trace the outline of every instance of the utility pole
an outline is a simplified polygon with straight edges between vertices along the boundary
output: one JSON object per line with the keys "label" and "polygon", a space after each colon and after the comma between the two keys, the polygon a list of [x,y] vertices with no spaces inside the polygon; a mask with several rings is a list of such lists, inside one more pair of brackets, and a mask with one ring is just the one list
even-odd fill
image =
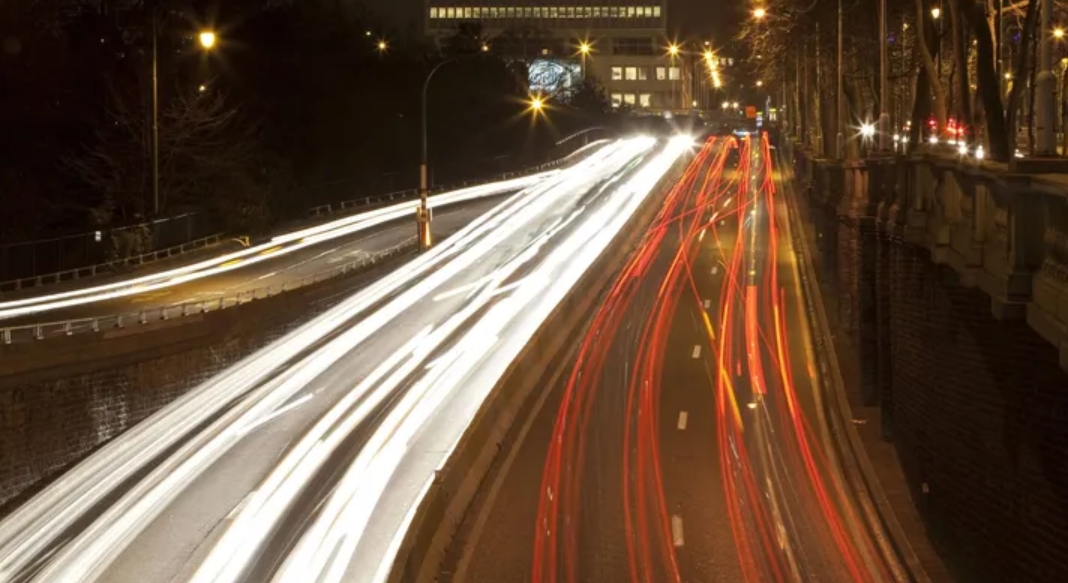
{"label": "utility pole", "polygon": [[1040,9],[1040,50],[1039,63],[1040,69],[1036,79],[1038,110],[1036,118],[1036,129],[1038,134],[1037,155],[1051,157],[1057,156],[1055,128],[1055,80],[1053,70],[1053,45],[1052,22],[1053,0],[1043,0]]}
{"label": "utility pole", "polygon": [[158,26],[158,1],[153,1],[151,5],[151,82],[152,102],[151,113],[152,117],[151,128],[151,152],[153,207],[153,214],[158,215],[160,211],[159,182],[159,111],[158,88],[158,52],[157,48]]}

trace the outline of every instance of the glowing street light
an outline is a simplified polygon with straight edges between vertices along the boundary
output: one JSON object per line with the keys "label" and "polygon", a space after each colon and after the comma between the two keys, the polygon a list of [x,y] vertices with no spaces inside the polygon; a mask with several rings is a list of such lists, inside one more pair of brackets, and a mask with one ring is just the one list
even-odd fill
{"label": "glowing street light", "polygon": [[587,42],[582,42],[579,47],[580,54],[585,55],[589,55],[592,49],[591,45]]}
{"label": "glowing street light", "polygon": [[753,15],[755,19],[760,20],[764,19],[766,17],[767,13],[765,9],[761,7],[759,7],[753,10]]}
{"label": "glowing street light", "polygon": [[377,50],[380,52],[385,52],[388,48],[388,43],[384,40],[379,40],[377,43]]}
{"label": "glowing street light", "polygon": [[732,102],[731,106],[733,107],[731,108],[737,109],[739,106],[738,102],[734,101],[736,102]]}
{"label": "glowing street light", "polygon": [[529,106],[531,111],[535,113],[539,113],[544,109],[545,105],[544,99],[539,96],[535,96],[531,98]]}
{"label": "glowing street light", "polygon": [[730,103],[726,101],[725,101],[721,103],[721,108],[725,110],[729,108],[730,107]]}
{"label": "glowing street light", "polygon": [[1062,39],[1065,35],[1065,30],[1062,28],[1055,28],[1053,31],[1053,36],[1058,39]]}
{"label": "glowing street light", "polygon": [[211,31],[201,31],[198,36],[200,45],[205,49],[209,49],[213,48],[216,42],[216,34]]}
{"label": "glowing street light", "polygon": [[874,137],[875,133],[875,125],[868,123],[866,123],[861,126],[861,135],[866,138],[870,138]]}
{"label": "glowing street light", "polygon": [[488,44],[487,43],[483,43],[481,46],[482,53],[483,52],[489,52],[490,48]]}
{"label": "glowing street light", "polygon": [[757,82],[756,80],[756,86],[758,87],[762,87],[763,83],[762,80],[758,80]]}
{"label": "glowing street light", "polygon": [[679,45],[673,44],[668,47],[668,53],[673,57],[678,55],[680,51]]}
{"label": "glowing street light", "polygon": [[941,11],[939,7],[935,7],[931,9],[931,14],[933,19],[939,19],[940,17]]}

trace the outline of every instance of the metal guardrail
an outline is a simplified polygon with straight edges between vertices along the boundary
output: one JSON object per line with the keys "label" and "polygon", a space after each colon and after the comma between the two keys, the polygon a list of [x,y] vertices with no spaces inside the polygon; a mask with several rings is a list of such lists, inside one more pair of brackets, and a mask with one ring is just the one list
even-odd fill
{"label": "metal guardrail", "polygon": [[[418,197],[419,193],[418,189],[407,189],[384,194],[348,200],[330,204],[320,205],[309,209],[309,215],[315,217],[323,217],[342,212],[349,211],[378,203],[410,200]],[[568,158],[566,157],[528,169],[500,174],[488,179],[471,180],[433,188],[427,191],[432,194],[494,182],[522,177],[555,168],[563,163]]]}
{"label": "metal guardrail", "polygon": [[215,234],[188,242],[183,244],[152,251],[103,263],[46,274],[0,282],[0,292],[14,291],[67,281],[71,281],[86,277],[94,276],[102,272],[110,271],[117,267],[139,266],[162,259],[168,258],[218,243],[222,239],[222,234]]}
{"label": "metal guardrail", "polygon": [[265,286],[221,297],[102,316],[23,325],[0,328],[0,343],[8,344],[68,336],[75,334],[122,328],[202,314],[244,305],[254,300],[267,298],[335,278],[360,273],[387,260],[417,248],[416,238],[412,237],[395,246],[360,259],[306,276],[298,280],[284,281],[281,285]]}

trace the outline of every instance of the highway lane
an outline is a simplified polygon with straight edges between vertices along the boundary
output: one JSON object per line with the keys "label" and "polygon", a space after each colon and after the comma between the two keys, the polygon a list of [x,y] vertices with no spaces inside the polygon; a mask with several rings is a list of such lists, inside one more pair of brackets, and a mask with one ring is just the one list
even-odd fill
{"label": "highway lane", "polygon": [[541,322],[689,144],[676,141],[658,146],[650,138],[617,142],[547,181],[508,200],[399,272],[390,275],[279,342],[194,391],[102,449],[0,523],[0,579],[56,581],[158,581],[321,580],[345,573],[348,581],[377,581],[389,565],[410,510],[493,384]]}
{"label": "highway lane", "polygon": [[[270,287],[277,288],[343,265],[365,259],[411,240],[415,235],[414,221],[400,219],[390,223],[303,248],[286,255],[255,263],[200,279],[194,279],[179,285],[123,297],[108,299],[64,309],[31,314],[0,321],[0,326],[20,326],[44,321],[53,322],[83,319],[156,310],[165,306],[176,306],[190,302],[211,302],[219,299]],[[454,233],[483,213],[500,203],[507,194],[471,201],[453,208],[446,208],[435,212],[433,225],[435,237],[439,239]]]}
{"label": "highway lane", "polygon": [[706,147],[665,203],[664,214],[608,293],[572,360],[560,363],[571,372],[532,419],[498,469],[463,528],[466,536],[451,552],[445,581],[471,583],[645,581],[893,581],[894,564],[884,557],[863,518],[862,502],[846,486],[825,419],[784,204],[773,180],[772,154],[765,140],[739,140],[741,162],[737,171],[723,170],[723,150],[715,143]]}
{"label": "highway lane", "polygon": [[[317,257],[322,252],[359,237],[378,232],[388,224],[400,229],[414,214],[418,201],[407,201],[276,236],[264,243],[165,271],[140,274],[117,281],[95,284],[75,289],[33,295],[29,297],[0,301],[0,323],[7,325],[54,321],[71,317],[90,317],[109,314],[118,309],[131,308],[135,311],[179,303],[184,298],[198,299],[220,289],[240,290],[251,281],[254,288],[268,286],[269,282],[253,278],[267,275],[276,280],[329,268],[330,254]],[[445,218],[447,223],[463,218],[447,210],[507,194],[538,183],[559,171],[554,170],[527,176],[448,192],[431,197],[430,204],[439,218]],[[246,274],[254,266],[260,269],[257,275],[248,279],[235,273]],[[286,265],[298,266],[292,274],[283,270]],[[175,292],[180,288],[188,288],[190,292]],[[348,253],[357,249],[346,246]],[[100,305],[105,311],[97,311]]]}

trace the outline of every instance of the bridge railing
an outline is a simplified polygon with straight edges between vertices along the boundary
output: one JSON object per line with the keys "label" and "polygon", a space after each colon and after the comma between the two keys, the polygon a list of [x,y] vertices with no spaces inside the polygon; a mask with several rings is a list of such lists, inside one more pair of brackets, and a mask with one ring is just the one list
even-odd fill
{"label": "bridge railing", "polygon": [[417,238],[413,237],[393,247],[350,262],[314,273],[299,279],[283,281],[280,285],[268,285],[228,295],[141,310],[133,310],[107,315],[4,327],[0,328],[0,343],[8,344],[68,336],[85,333],[96,333],[176,319],[237,307],[258,299],[263,299],[332,279],[361,273],[390,259],[417,249]]}
{"label": "bridge railing", "polygon": [[147,252],[102,263],[0,282],[0,293],[14,291],[89,277],[121,267],[138,266],[187,253],[191,251],[205,248],[219,242],[222,235],[217,233],[178,245]]}
{"label": "bridge railing", "polygon": [[[339,213],[355,211],[374,204],[411,200],[419,196],[419,189],[407,189],[379,195],[358,198],[312,207],[308,212],[311,217],[324,217]],[[553,169],[565,163],[568,157],[559,159],[523,170],[503,173],[487,179],[470,180],[432,188],[428,192],[432,194],[493,182],[522,177]]]}

